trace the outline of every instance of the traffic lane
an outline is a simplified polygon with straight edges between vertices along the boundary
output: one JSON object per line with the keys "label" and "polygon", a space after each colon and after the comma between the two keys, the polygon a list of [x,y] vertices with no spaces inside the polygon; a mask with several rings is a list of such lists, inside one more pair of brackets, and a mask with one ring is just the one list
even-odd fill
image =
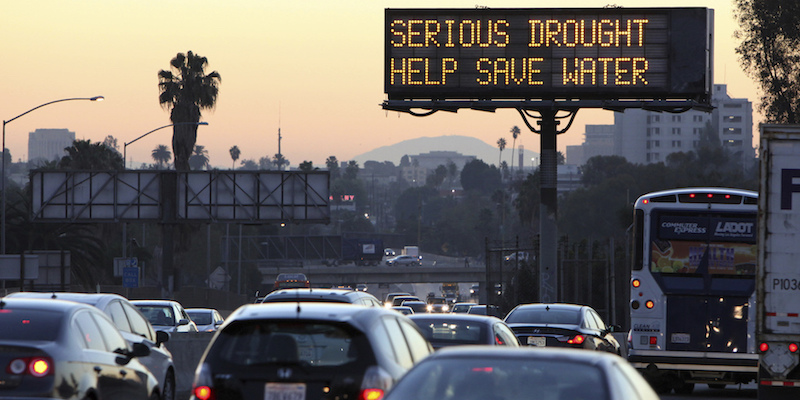
{"label": "traffic lane", "polygon": [[659,396],[662,400],[711,399],[719,400],[736,399],[757,399],[757,386],[754,382],[749,384],[735,385],[729,385],[724,389],[712,389],[704,384],[696,384],[693,392],[688,395],[677,395],[673,393]]}

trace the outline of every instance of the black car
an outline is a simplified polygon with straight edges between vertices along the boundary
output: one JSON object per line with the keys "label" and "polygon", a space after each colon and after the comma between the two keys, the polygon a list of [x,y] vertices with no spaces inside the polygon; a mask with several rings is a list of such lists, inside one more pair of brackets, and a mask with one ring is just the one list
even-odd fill
{"label": "black car", "polygon": [[382,307],[383,305],[376,297],[369,293],[362,291],[357,291],[348,289],[297,288],[273,291],[263,298],[262,303],[291,302],[317,302],[348,303],[371,307]]}
{"label": "black car", "polygon": [[166,344],[170,337],[169,333],[162,331],[156,331],[142,313],[126,298],[117,294],[109,293],[38,292],[16,292],[6,296],[6,298],[30,298],[64,300],[92,305],[107,315],[131,346],[135,343],[142,343],[150,349],[150,355],[138,359],[143,364],[156,376],[163,400],[174,400],[176,389],[176,373],[172,353],[167,349]]}
{"label": "black car", "polygon": [[425,337],[435,349],[456,345],[498,345],[519,347],[518,341],[512,330],[500,319],[489,316],[472,315],[460,313],[456,314],[415,314],[408,316],[420,329]]}
{"label": "black car", "polygon": [[588,306],[571,304],[550,304],[538,303],[534,304],[517,305],[506,317],[505,321],[511,329],[515,332],[520,344],[541,347],[569,347],[605,351],[621,355],[619,342],[611,334],[616,329],[607,325],[593,308]]}
{"label": "black car", "polygon": [[192,399],[202,400],[215,399],[365,399],[380,400],[388,389],[416,363],[428,356],[432,350],[414,323],[395,311],[381,307],[367,307],[345,304],[299,302],[244,305],[231,314],[210,343],[197,368],[192,390]]}
{"label": "black car", "polygon": [[150,350],[146,345],[139,343],[129,345],[108,317],[94,306],[69,301],[36,299],[0,298],[0,380],[0,397],[22,399],[88,399],[159,400],[158,380],[138,361],[138,357],[148,356]]}
{"label": "black car", "polygon": [[403,377],[386,396],[385,400],[501,400],[533,399],[550,400],[659,400],[658,396],[643,377],[623,358],[608,353],[583,351],[565,348],[512,348],[501,346],[454,346],[439,350],[418,364]]}

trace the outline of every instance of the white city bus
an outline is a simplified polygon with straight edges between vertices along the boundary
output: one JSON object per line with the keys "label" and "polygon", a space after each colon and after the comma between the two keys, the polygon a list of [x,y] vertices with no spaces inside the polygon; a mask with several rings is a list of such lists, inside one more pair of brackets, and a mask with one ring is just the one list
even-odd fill
{"label": "white city bus", "polygon": [[758,358],[755,347],[755,286],[757,218],[757,192],[722,188],[687,188],[648,193],[635,202],[631,275],[630,323],[628,359],[651,383],[658,392],[667,393],[672,389],[681,394],[690,393],[696,383],[704,383],[713,388],[721,388],[728,384],[746,383],[756,379]]}

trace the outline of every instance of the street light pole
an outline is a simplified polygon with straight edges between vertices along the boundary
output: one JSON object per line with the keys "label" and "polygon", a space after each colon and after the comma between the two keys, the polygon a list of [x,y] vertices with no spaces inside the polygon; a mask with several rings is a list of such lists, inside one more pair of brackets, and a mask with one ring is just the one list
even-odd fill
{"label": "street light pole", "polygon": [[2,170],[2,180],[0,183],[0,191],[2,191],[2,202],[0,212],[1,215],[0,220],[0,234],[3,236],[0,239],[0,253],[4,255],[6,254],[6,179],[6,155],[6,125],[11,122],[33,111],[48,105],[61,102],[79,100],[100,101],[104,100],[104,96],[93,96],[95,97],[75,98],[68,98],[51,101],[37,106],[8,120],[3,120],[2,137],[2,150],[3,154],[2,161],[2,166],[0,166]]}
{"label": "street light pole", "polygon": [[177,123],[170,124],[156,128],[128,142],[125,142],[123,148],[123,152],[124,166],[127,170],[127,160],[126,156],[127,150],[127,146],[139,140],[152,133],[157,131],[171,126],[191,124],[192,125],[208,125],[208,122],[181,122]]}

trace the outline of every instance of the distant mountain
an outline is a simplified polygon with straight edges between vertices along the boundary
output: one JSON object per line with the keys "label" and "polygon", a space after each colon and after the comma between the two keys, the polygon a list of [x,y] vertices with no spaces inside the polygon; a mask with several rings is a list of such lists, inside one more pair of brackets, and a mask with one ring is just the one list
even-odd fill
{"label": "distant mountain", "polygon": [[[352,158],[363,166],[365,161],[390,161],[399,166],[400,159],[405,155],[416,155],[436,151],[454,151],[467,156],[475,156],[488,164],[498,165],[499,149],[495,146],[488,144],[477,138],[457,135],[434,137],[423,137],[404,141],[391,145],[381,147],[356,156]],[[530,166],[532,157],[538,158],[539,154],[528,150],[524,150],[524,166]],[[511,165],[511,141],[503,152],[503,160]],[[518,165],[518,158],[514,159],[514,165]]]}

